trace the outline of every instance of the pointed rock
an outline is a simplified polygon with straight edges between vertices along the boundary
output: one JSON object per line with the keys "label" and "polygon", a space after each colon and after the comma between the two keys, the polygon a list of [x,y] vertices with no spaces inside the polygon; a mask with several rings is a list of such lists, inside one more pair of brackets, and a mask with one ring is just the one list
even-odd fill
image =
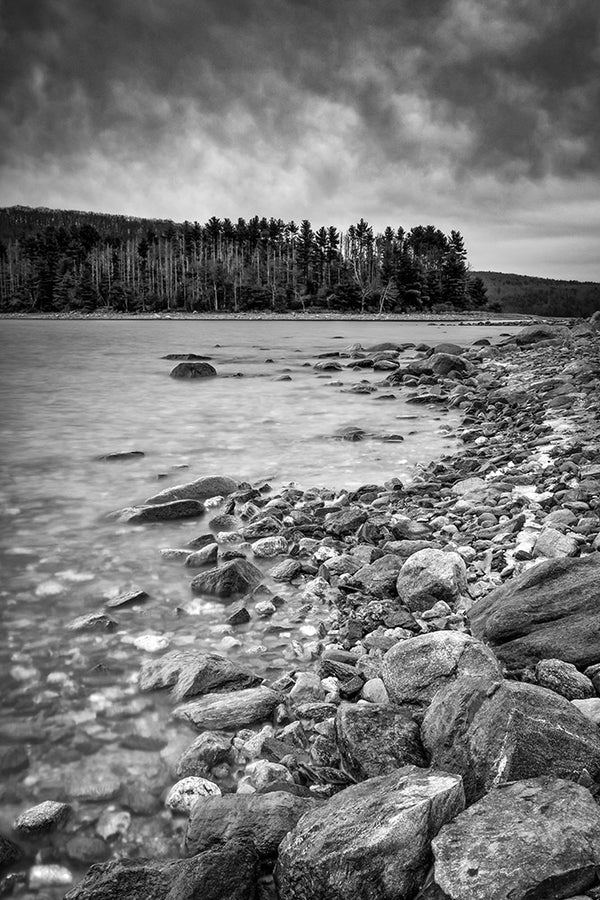
{"label": "pointed rock", "polygon": [[220,566],[198,575],[191,582],[192,592],[213,595],[225,598],[235,595],[246,593],[259,584],[263,579],[263,573],[255,565],[244,559],[237,558]]}

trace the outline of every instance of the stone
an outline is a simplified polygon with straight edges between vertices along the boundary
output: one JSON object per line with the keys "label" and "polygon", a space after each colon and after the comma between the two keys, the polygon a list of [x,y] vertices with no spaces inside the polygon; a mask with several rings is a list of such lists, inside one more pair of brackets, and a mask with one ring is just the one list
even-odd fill
{"label": "stone", "polygon": [[367,520],[368,516],[366,510],[361,507],[349,506],[338,511],[330,513],[325,517],[324,524],[325,531],[329,534],[338,537],[343,537],[357,531],[360,526]]}
{"label": "stone", "polygon": [[271,568],[268,573],[271,578],[277,582],[290,582],[295,578],[302,573],[302,565],[297,559],[286,559]]}
{"label": "stone", "polygon": [[276,790],[261,794],[231,794],[208,798],[193,809],[188,824],[185,836],[185,851],[190,855],[238,841],[249,841],[261,858],[274,857],[281,842],[305,813],[317,807],[319,802],[315,799],[297,796],[289,792]]}
{"label": "stone", "polygon": [[572,557],[577,554],[579,547],[578,541],[572,536],[563,534],[555,528],[548,527],[544,527],[537,537],[535,542],[533,551],[535,556],[541,556],[549,558],[555,558]]}
{"label": "stone", "polygon": [[586,788],[565,780],[542,776],[507,784],[493,790],[442,828],[432,844],[434,856],[434,882],[443,892],[442,897],[452,900],[512,900],[531,898],[570,897],[595,885],[595,868],[600,864],[600,810]]}
{"label": "stone", "polygon": [[180,757],[176,765],[175,773],[180,779],[189,776],[201,776],[207,774],[211,768],[229,760],[232,752],[232,740],[230,736],[214,732],[206,731],[198,736],[186,749]]}
{"label": "stone", "polygon": [[129,900],[179,900],[198,897],[208,900],[256,900],[258,870],[256,854],[248,843],[231,843],[226,847],[218,848],[196,855],[190,859],[181,859],[160,861],[152,859],[121,859],[92,867],[81,882],[66,895],[64,900],[114,900],[122,898]]}
{"label": "stone", "polygon": [[130,604],[143,602],[149,599],[149,596],[147,592],[140,588],[135,587],[132,590],[106,600],[105,606],[109,608],[116,608]]}
{"label": "stone", "polygon": [[20,859],[22,855],[20,847],[4,836],[0,835],[0,872],[7,868]]}
{"label": "stone", "polygon": [[191,482],[183,483],[165,489],[157,494],[146,499],[145,504],[162,504],[174,501],[187,500],[195,500],[200,502],[216,496],[226,497],[238,489],[238,481],[228,476],[205,476]]}
{"label": "stone", "polygon": [[280,900],[398,900],[415,897],[425,880],[430,864],[430,843],[441,827],[464,809],[464,797],[460,778],[443,772],[406,767],[388,775],[371,779],[343,790],[322,806],[305,814],[280,845],[276,874]]}
{"label": "stone", "polygon": [[594,687],[590,679],[582,673],[572,664],[556,659],[546,659],[538,661],[535,670],[537,682],[540,686],[554,691],[569,700],[589,698],[595,696]]}
{"label": "stone", "polygon": [[283,765],[263,759],[259,759],[247,764],[244,780],[258,792],[264,791],[264,789],[273,784],[280,784],[286,782],[294,784],[293,777],[289,770]]}
{"label": "stone", "polygon": [[591,553],[585,557],[549,560],[539,563],[492,591],[473,605],[468,614],[472,635],[489,643],[495,653],[510,670],[518,670],[535,665],[542,658],[561,659],[582,668],[600,660],[600,617],[598,613],[598,584],[600,580],[600,553]]}
{"label": "stone", "polygon": [[53,830],[59,827],[66,821],[71,808],[68,804],[56,801],[48,800],[26,810],[18,816],[13,825],[15,831],[23,835],[35,835]]}
{"label": "stone", "polygon": [[461,556],[457,552],[425,549],[410,556],[403,565],[396,582],[397,592],[402,602],[412,611],[422,611],[431,607],[439,600],[444,600],[451,604],[467,593],[466,566]]}
{"label": "stone", "polygon": [[271,536],[259,539],[251,544],[253,555],[259,558],[269,559],[286,552],[288,544],[285,538],[278,536]]}
{"label": "stone", "polygon": [[322,686],[320,677],[316,674],[312,672],[299,672],[296,677],[295,683],[290,692],[290,699],[297,704],[306,702],[312,700],[323,700],[325,696],[325,691]]}
{"label": "stone", "polygon": [[377,706],[370,704],[341,703],[335,719],[337,741],[345,771],[358,781],[387,774],[406,765],[425,766],[426,762],[420,738],[419,725],[414,721],[410,711],[391,706]]}
{"label": "stone", "polygon": [[378,677],[367,679],[363,686],[360,695],[363,700],[382,706],[389,704],[389,695],[382,679]]}
{"label": "stone", "polygon": [[174,785],[169,792],[165,800],[165,805],[175,812],[189,814],[197,802],[205,799],[211,796],[221,796],[221,790],[217,784],[207,779],[197,776],[189,776],[183,778]]}
{"label": "stone", "polygon": [[410,704],[423,707],[429,705],[439,690],[463,675],[478,676],[502,677],[500,665],[491,650],[482,643],[463,633],[451,631],[438,631],[406,639],[394,645],[384,656],[382,671],[382,679],[392,702],[398,705]]}
{"label": "stone", "polygon": [[191,583],[191,588],[194,593],[202,593],[225,598],[250,591],[263,581],[263,572],[246,559],[235,559],[206,572],[201,573],[194,578]]}
{"label": "stone", "polygon": [[173,714],[176,719],[187,721],[199,730],[226,729],[235,729],[270,718],[282,698],[279,693],[265,687],[257,687],[230,693],[208,694],[199,700],[193,701],[176,708]]}
{"label": "stone", "polygon": [[73,875],[70,870],[63,866],[56,864],[38,864],[31,867],[28,874],[28,885],[31,890],[36,891],[46,888],[69,887],[73,882]]}
{"label": "stone", "polygon": [[181,362],[170,371],[170,377],[175,378],[182,378],[193,379],[198,378],[213,377],[217,375],[216,369],[208,363],[204,362]]}
{"label": "stone", "polygon": [[95,827],[96,834],[104,840],[109,840],[126,834],[131,824],[131,816],[129,812],[112,807],[108,807],[102,812]]}
{"label": "stone", "polygon": [[207,545],[193,552],[186,555],[185,560],[186,567],[198,568],[207,565],[213,565],[217,562],[219,547],[216,542]]}
{"label": "stone", "polygon": [[142,458],[146,454],[142,451],[131,450],[133,451],[119,451],[101,455],[96,457],[96,461],[107,461],[111,462]]}
{"label": "stone", "polygon": [[261,683],[261,678],[244,670],[236,663],[218,654],[206,654],[191,650],[174,650],[155,660],[149,660],[143,664],[139,678],[139,687],[142,692],[171,687],[174,699],[178,701],[224,688],[230,690],[239,690],[253,687]]}
{"label": "stone", "polygon": [[245,624],[250,621],[251,617],[249,612],[243,600],[238,603],[231,606],[227,620],[228,624],[235,625]]}
{"label": "stone", "polygon": [[119,522],[140,524],[196,517],[204,514],[204,505],[201,501],[193,500],[175,500],[167,503],[128,508],[118,511],[115,516]]}
{"label": "stone", "polygon": [[244,539],[252,542],[261,538],[277,535],[280,531],[282,527],[280,521],[273,516],[265,515],[244,527],[242,533]]}
{"label": "stone", "polygon": [[349,584],[362,590],[370,595],[379,599],[391,598],[397,595],[396,582],[406,559],[390,552],[376,560],[372,563],[361,568],[350,579]]}
{"label": "stone", "polygon": [[96,612],[80,616],[71,621],[66,627],[68,631],[96,631],[101,632],[112,631],[117,627],[117,623],[109,616],[101,612]]}
{"label": "stone", "polygon": [[79,832],[66,843],[65,848],[68,858],[74,862],[88,865],[95,862],[103,861],[110,855],[110,847],[99,836],[89,836]]}
{"label": "stone", "polygon": [[570,330],[567,326],[555,325],[533,324],[525,327],[515,335],[514,342],[519,346],[527,346],[544,341],[551,341],[563,343],[570,343],[572,339]]}
{"label": "stone", "polygon": [[572,701],[573,705],[588,719],[600,727],[600,697],[594,697],[592,698]]}
{"label": "stone", "polygon": [[431,757],[432,765],[462,775],[467,803],[474,802],[493,787],[504,782],[546,774],[576,780],[586,769],[593,779],[600,774],[600,731],[568,701],[554,692],[531,684],[466,676],[461,678],[438,693],[425,713],[421,731],[423,743]]}

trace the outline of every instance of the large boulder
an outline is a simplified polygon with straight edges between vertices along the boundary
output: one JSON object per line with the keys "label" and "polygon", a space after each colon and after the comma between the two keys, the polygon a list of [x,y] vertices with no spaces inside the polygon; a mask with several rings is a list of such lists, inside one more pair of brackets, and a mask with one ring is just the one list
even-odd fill
{"label": "large boulder", "polygon": [[202,851],[242,840],[251,843],[261,857],[275,857],[279,845],[283,839],[295,826],[300,818],[320,802],[315,799],[297,796],[286,791],[272,791],[264,794],[229,794],[219,797],[209,797],[197,803],[192,811],[185,837],[185,850],[188,855],[194,855]]}
{"label": "large boulder", "polygon": [[276,876],[281,900],[407,900],[413,898],[424,882],[431,860],[431,840],[443,825],[454,818],[465,807],[461,779],[443,772],[406,767],[386,776],[375,778],[347,788],[321,807],[304,815],[280,845]]}
{"label": "large boulder", "polygon": [[208,900],[257,900],[257,868],[258,860],[251,846],[247,844],[231,844],[225,848],[214,849],[185,860],[156,861],[151,859],[122,859],[92,866],[81,883],[66,895],[64,900],[141,900],[190,900],[197,897]]}
{"label": "large boulder", "polygon": [[463,558],[456,552],[431,549],[424,549],[410,556],[403,565],[397,579],[396,586],[399,597],[411,611],[423,611],[428,609],[440,599],[452,604],[467,592],[466,567]]}
{"label": "large boulder", "polygon": [[392,702],[401,705],[407,704],[427,707],[440,689],[464,675],[500,678],[502,674],[499,664],[491,650],[482,643],[467,635],[451,631],[438,631],[408,639],[395,644],[386,654],[383,661],[382,678]]}
{"label": "large boulder", "polygon": [[191,482],[179,484],[166,489],[146,499],[146,504],[161,504],[177,500],[195,500],[202,501],[217,496],[226,496],[237,490],[239,482],[228,476],[217,475],[202,477]]}
{"label": "large boulder", "polygon": [[170,377],[177,378],[198,378],[213,377],[217,375],[216,369],[207,362],[181,362],[171,370]]}
{"label": "large boulder", "polygon": [[426,766],[424,751],[421,744],[419,727],[409,711],[395,707],[370,704],[342,703],[336,716],[336,736],[344,768],[358,781],[389,774],[395,770],[407,765]]}
{"label": "large boulder", "polygon": [[174,700],[179,701],[226,687],[230,691],[254,687],[262,682],[261,678],[244,670],[234,662],[218,654],[206,654],[192,650],[175,650],[157,659],[149,660],[143,664],[139,679],[140,690],[147,691],[171,687]]}
{"label": "large boulder", "polygon": [[516,781],[495,789],[443,827],[433,842],[435,883],[443,892],[438,896],[452,900],[522,900],[529,898],[564,898],[582,894],[596,883],[595,869],[600,865],[600,809],[587,789],[571,782],[548,777]]}
{"label": "large boulder", "polygon": [[173,713],[174,717],[188,722],[199,730],[232,730],[270,718],[275,708],[283,697],[278,692],[262,686],[229,693],[218,693],[208,694],[198,700],[191,701],[176,708]]}
{"label": "large boulder", "polygon": [[423,744],[431,756],[432,766],[462,775],[467,802],[473,802],[499,783],[547,774],[570,779],[580,777],[585,770],[594,778],[600,775],[600,731],[573,704],[552,691],[531,684],[485,678],[463,677],[438,693],[426,712],[421,729]]}
{"label": "large boulder", "polygon": [[247,593],[259,584],[263,579],[263,573],[254,565],[245,559],[236,558],[215,568],[199,574],[191,581],[191,588],[193,592],[207,594],[227,598],[234,595]]}
{"label": "large boulder", "polygon": [[527,346],[545,341],[551,341],[557,343],[572,343],[572,338],[571,331],[567,326],[561,325],[554,325],[535,324],[524,327],[510,340],[515,342],[519,346]]}
{"label": "large boulder", "polygon": [[579,667],[590,665],[600,660],[600,606],[598,598],[598,585],[600,581],[600,553],[592,553],[582,558],[554,559],[542,562],[500,586],[475,603],[468,614],[473,635],[489,643],[498,657],[511,669],[523,669],[544,658],[562,659]]}

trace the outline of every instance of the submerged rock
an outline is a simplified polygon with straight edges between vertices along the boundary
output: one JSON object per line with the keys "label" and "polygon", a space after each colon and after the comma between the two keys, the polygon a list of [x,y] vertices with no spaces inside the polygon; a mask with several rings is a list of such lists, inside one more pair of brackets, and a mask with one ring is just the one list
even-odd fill
{"label": "submerged rock", "polygon": [[140,690],[145,691],[171,687],[174,699],[179,701],[226,687],[230,691],[252,687],[262,682],[261,678],[242,669],[238,664],[218,654],[206,654],[191,650],[175,650],[156,660],[147,661],[142,668],[139,679]]}

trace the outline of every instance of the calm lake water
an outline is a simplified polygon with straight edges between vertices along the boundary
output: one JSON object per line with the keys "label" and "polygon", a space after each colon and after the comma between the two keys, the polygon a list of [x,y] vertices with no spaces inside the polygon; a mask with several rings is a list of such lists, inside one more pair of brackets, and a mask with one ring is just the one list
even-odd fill
{"label": "calm lake water", "polygon": [[[193,647],[225,652],[268,678],[309,663],[310,655],[301,648],[317,634],[318,615],[291,624],[301,602],[296,588],[277,586],[288,602],[270,623],[255,618],[234,633],[224,625],[223,604],[190,595],[189,582],[195,572],[160,557],[160,547],[181,547],[206,529],[206,519],[145,526],[125,526],[106,519],[106,513],[139,503],[162,488],[208,474],[229,474],[253,483],[268,480],[275,488],[292,481],[303,487],[326,485],[338,489],[410,475],[415,466],[451,449],[458,415],[404,403],[397,388],[395,400],[377,400],[389,387],[368,395],[343,392],[359,381],[381,382],[387,373],[351,370],[324,374],[314,370],[318,355],[359,342],[366,346],[384,341],[470,344],[479,337],[497,338],[507,327],[435,325],[425,323],[217,321],[4,321],[0,322],[0,496],[1,617],[0,674],[4,690],[0,714],[0,747],[22,745],[30,757],[30,767],[6,778],[0,804],[0,831],[5,830],[16,814],[39,800],[64,796],[69,779],[93,770],[95,779],[115,771],[128,783],[194,738],[184,725],[169,722],[171,704],[160,694],[138,695],[135,676],[149,654],[148,636],[161,648]],[[111,635],[67,632],[64,627],[77,615],[102,609],[105,599],[136,584],[151,594],[144,606],[115,610],[118,628]],[[168,378],[173,363],[160,357],[185,351],[207,355],[220,377],[189,381]],[[355,443],[331,440],[336,429],[353,424],[380,437]],[[98,455],[124,450],[141,450],[146,456],[127,462],[98,462]],[[161,751],[126,748],[157,734],[167,746]],[[402,434],[404,442],[385,442],[383,435]]]}

